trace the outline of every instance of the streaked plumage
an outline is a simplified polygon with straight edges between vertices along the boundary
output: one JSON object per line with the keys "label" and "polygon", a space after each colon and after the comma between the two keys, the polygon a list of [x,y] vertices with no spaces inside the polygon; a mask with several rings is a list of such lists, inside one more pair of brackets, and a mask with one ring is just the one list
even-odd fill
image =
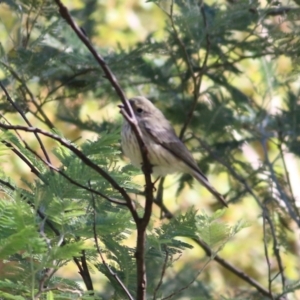
{"label": "streaked plumage", "polygon": [[[188,149],[176,135],[174,130],[169,122],[164,116],[161,111],[157,108],[146,97],[138,96],[129,100],[129,101],[137,119],[148,154],[148,157],[153,167],[153,174],[163,176],[177,172],[187,173],[193,176],[211,192],[223,205],[227,206],[223,196],[214,189],[209,182],[206,176],[202,173]],[[124,119],[121,136],[122,147],[125,155],[129,158],[134,166],[141,167],[142,162],[142,158],[138,143],[129,123]]]}

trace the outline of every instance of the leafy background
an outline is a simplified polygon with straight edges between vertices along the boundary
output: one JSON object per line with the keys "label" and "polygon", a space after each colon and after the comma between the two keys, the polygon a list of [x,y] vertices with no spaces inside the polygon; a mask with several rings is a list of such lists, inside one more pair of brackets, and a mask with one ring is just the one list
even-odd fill
{"label": "leafy background", "polygon": [[[164,180],[163,203],[175,217],[171,220],[161,219],[161,209],[155,205],[147,234],[147,250],[148,298],[161,299],[186,286],[187,288],[173,295],[173,299],[265,299],[288,293],[288,299],[299,299],[299,188],[299,79],[298,72],[299,50],[299,7],[296,1],[175,1],[81,1],[64,1],[71,14],[113,71],[127,96],[145,95],[161,109],[183,139],[214,186],[225,195],[230,207],[222,212],[208,192],[186,175],[169,176]],[[135,252],[136,227],[128,210],[72,184],[36,157],[44,155],[35,136],[31,133],[2,130],[1,136],[1,175],[2,199],[0,203],[0,294],[3,299],[18,297],[92,298],[73,258],[86,258],[96,294],[100,299],[124,299],[124,291],[105,267],[95,246],[93,227],[94,223],[105,259],[133,295],[136,289]],[[117,106],[121,101],[90,53],[59,14],[54,1],[7,1],[0,3],[1,80],[17,107],[25,113],[32,126],[63,136],[79,147],[87,157],[106,171],[131,194],[139,212],[143,212],[144,198],[141,194],[145,180],[140,171],[130,166],[121,153],[119,133],[122,119]],[[104,178],[81,161],[68,149],[52,139],[41,137],[53,164],[79,183],[90,186],[110,197],[120,197]],[[262,285],[270,294],[265,296],[243,279],[213,260],[214,254],[209,258],[195,240],[199,236],[226,261]],[[18,125],[28,125],[3,93],[0,103],[2,122]],[[37,213],[38,208],[58,229],[59,235],[53,233],[43,217]],[[36,172],[13,151],[11,145],[30,160]],[[50,290],[43,290],[44,278]],[[45,277],[49,268],[53,273]]]}

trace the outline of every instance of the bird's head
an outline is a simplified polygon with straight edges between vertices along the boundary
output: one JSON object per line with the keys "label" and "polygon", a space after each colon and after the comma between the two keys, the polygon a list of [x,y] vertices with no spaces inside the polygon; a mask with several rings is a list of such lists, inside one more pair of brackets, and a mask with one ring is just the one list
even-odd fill
{"label": "bird's head", "polygon": [[[136,117],[138,121],[143,119],[154,118],[160,118],[164,117],[160,110],[154,106],[154,105],[151,101],[146,98],[142,96],[137,96],[130,99],[129,98],[129,102]],[[125,107],[123,105],[119,105],[120,109]]]}

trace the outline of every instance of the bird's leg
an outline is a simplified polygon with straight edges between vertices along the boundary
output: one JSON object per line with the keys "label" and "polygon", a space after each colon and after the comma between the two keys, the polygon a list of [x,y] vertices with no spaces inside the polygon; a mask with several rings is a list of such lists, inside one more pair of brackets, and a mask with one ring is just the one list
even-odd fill
{"label": "bird's leg", "polygon": [[164,186],[164,181],[165,177],[158,177],[155,182],[156,182],[160,179],[159,185],[158,186],[156,198],[155,197],[154,202],[161,210],[160,219],[169,218],[167,219],[172,219],[173,217],[173,215],[164,204],[163,201],[163,195],[164,189],[163,184]]}
{"label": "bird's leg", "polygon": [[[158,177],[157,177],[153,183],[153,185],[155,185],[158,181],[159,179],[160,181],[161,176],[160,176]],[[154,186],[155,189],[156,192],[156,188]]]}
{"label": "bird's leg", "polygon": [[[156,192],[157,190],[155,187],[156,182],[157,182],[160,177],[158,177],[153,183],[152,181],[152,186],[153,192]],[[144,173],[144,169],[143,164],[141,164],[141,168]],[[146,185],[144,185],[144,188],[146,188]],[[153,166],[154,165],[151,165],[151,169]]]}

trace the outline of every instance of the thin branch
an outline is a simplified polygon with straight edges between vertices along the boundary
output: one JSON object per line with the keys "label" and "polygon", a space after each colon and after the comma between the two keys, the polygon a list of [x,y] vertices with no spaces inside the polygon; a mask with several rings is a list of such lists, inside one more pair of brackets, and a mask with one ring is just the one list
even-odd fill
{"label": "thin branch", "polygon": [[85,252],[85,250],[82,250],[82,254],[80,258],[81,262],[81,266],[83,271],[85,275],[84,275],[87,280],[88,286],[87,284],[87,288],[89,291],[93,291],[89,294],[92,295],[94,295],[93,281],[92,281],[88,267]]}
{"label": "thin branch", "polygon": [[227,168],[227,169],[232,176],[241,183],[242,183],[245,188],[245,189],[255,200],[257,204],[261,207],[261,202],[259,198],[254,192],[253,190],[244,178],[236,172],[234,168],[228,163],[226,162],[215,153],[211,148],[203,139],[199,138],[194,135],[191,136],[198,141],[201,146],[202,147],[208,152],[210,156]]}
{"label": "thin branch", "polygon": [[36,175],[36,176],[42,180],[42,178],[40,172],[31,162],[27,157],[12,144],[10,142],[2,141],[4,140],[0,141],[13,152],[29,167],[31,172]]}
{"label": "thin branch", "polygon": [[278,126],[278,130],[277,132],[279,143],[275,143],[279,151],[280,156],[283,164],[285,176],[288,186],[291,197],[293,201],[293,205],[295,213],[299,216],[297,217],[300,218],[299,213],[298,206],[297,208],[295,196],[293,192],[293,189],[291,183],[290,176],[286,162],[286,161],[283,148],[284,146],[284,138],[282,130],[280,128],[283,128],[283,125],[279,117],[277,118]]}
{"label": "thin branch", "polygon": [[[194,100],[190,109],[188,113],[185,121],[179,135],[179,138],[182,139],[187,128],[193,116],[194,111],[196,107],[200,93],[201,86],[204,72],[206,70],[209,54],[211,44],[210,39],[208,32],[208,25],[205,10],[203,6],[203,2],[200,3],[200,10],[202,15],[203,21],[204,26],[206,31],[206,51],[203,63],[200,69],[202,70],[199,76],[195,74],[193,65],[189,55],[185,46],[180,37],[174,22],[174,0],[172,0],[170,6],[170,13],[163,10],[170,19],[172,29],[174,33],[176,39],[183,52],[185,62],[191,77],[193,81],[194,89],[193,93],[194,95]],[[161,218],[166,217],[171,219],[173,215],[172,215],[164,205],[162,201],[163,185],[163,178],[160,182],[158,193],[156,199],[154,200],[156,204],[160,207],[165,214],[165,216],[161,216]]]}
{"label": "thin branch", "polygon": [[83,280],[85,285],[87,289],[93,291],[93,283],[89,273],[89,272],[88,268],[87,271],[81,264],[78,258],[77,257],[73,257],[73,260],[77,267],[79,271],[80,272],[78,272]]}
{"label": "thin branch", "polygon": [[127,206],[127,202],[123,202],[117,199],[112,198],[107,196],[101,192],[86,186],[73,179],[64,172],[61,169],[54,166],[50,163],[49,163],[39,156],[34,150],[29,147],[28,149],[35,155],[47,166],[52,170],[53,170],[58,173],[65,178],[71,183],[74,185],[79,187],[91,193],[95,194],[112,203],[120,205]]}
{"label": "thin branch", "polygon": [[19,76],[11,66],[2,61],[0,61],[0,65],[1,63],[4,67],[8,69],[8,70],[11,74],[17,81],[21,83],[21,88],[24,88],[27,94],[29,95],[30,99],[30,100],[34,105],[37,110],[41,115],[44,119],[43,121],[49,128],[53,129],[54,127],[53,123],[50,120],[40,106],[36,100],[33,94],[21,77]]}
{"label": "thin branch", "polygon": [[44,271],[44,273],[42,277],[39,282],[39,287],[37,292],[33,298],[37,300],[41,298],[40,297],[45,291],[45,282],[49,280],[54,274],[56,271],[56,269],[54,268],[45,268]]}
{"label": "thin branch", "polygon": [[[120,205],[124,205],[128,206],[126,202],[122,202],[117,199],[113,199],[113,198],[107,196],[99,191],[92,189],[89,188],[81,184],[70,177],[66,174],[60,169],[54,166],[49,162],[45,160],[36,153],[26,142],[21,136],[17,133],[19,137],[22,141],[27,149],[43,162],[46,165],[51,169],[49,170],[54,170],[73,184],[83,189],[96,194],[109,201],[116,204]],[[2,141],[3,145],[4,144],[10,149],[24,162],[28,165],[31,170],[38,178],[43,179],[40,173],[24,154],[17,149],[10,143],[5,141]]]}
{"label": "thin branch", "polygon": [[37,20],[40,15],[40,13],[43,9],[43,4],[45,3],[43,0],[42,5],[38,6],[38,8],[35,17],[33,18],[31,28],[28,27],[30,27],[29,22],[31,12],[32,13],[34,6],[33,4],[31,5],[29,10],[28,13],[26,21],[26,39],[27,40],[23,41],[23,47],[25,47],[26,48],[29,42],[31,34],[33,30],[35,23],[37,23]]}
{"label": "thin branch", "polygon": [[263,209],[263,233],[264,249],[265,255],[268,271],[268,287],[270,295],[272,300],[274,300],[274,297],[272,291],[272,282],[271,269],[271,265],[268,250],[267,232],[266,229],[266,214],[267,212],[265,206]]}
{"label": "thin branch", "polygon": [[170,12],[169,14],[165,11],[170,20],[172,29],[175,35],[175,39],[176,39],[183,52],[185,61],[189,72],[194,84],[194,89],[197,84],[196,77],[194,73],[193,66],[186,48],[184,44],[181,39],[180,40],[179,34],[174,22],[174,0],[172,0],[170,6]]}
{"label": "thin branch", "polygon": [[157,206],[161,208],[161,212],[160,219],[166,218],[171,219],[173,218],[173,215],[164,204],[163,201],[163,195],[164,189],[163,185],[164,183],[165,177],[160,178],[160,179],[157,191],[156,196],[154,200],[154,202]]}
{"label": "thin branch", "polygon": [[[154,201],[153,192],[153,186],[151,178],[152,166],[147,156],[147,151],[143,141],[139,141],[137,138],[140,147],[143,159],[143,165],[142,169],[144,173],[146,182],[145,191],[146,202],[143,217],[136,219],[137,232],[136,251],[135,256],[136,260],[137,272],[137,299],[142,300],[146,298],[147,277],[146,274],[146,262],[145,258],[146,246],[146,229],[149,223],[152,212],[152,206]],[[131,124],[133,129],[136,129],[137,134],[135,135],[141,137],[140,128],[133,123],[137,121],[134,117],[134,119],[130,118],[125,110],[121,108],[121,113],[126,120]]]}
{"label": "thin branch", "polygon": [[[15,101],[13,101],[8,92],[0,80],[0,85],[5,94],[7,99],[14,108],[21,116],[25,122],[26,122],[29,127],[33,127],[32,126],[30,122],[25,115],[22,110],[17,104]],[[38,134],[36,133],[35,132],[35,136],[44,154],[47,161],[50,162],[51,162],[48,154]]]}
{"label": "thin branch", "polygon": [[264,13],[267,16],[272,16],[285,15],[289,12],[292,11],[294,13],[298,13],[300,9],[299,7],[291,7],[285,6],[281,6],[277,8],[269,8],[265,10],[260,10],[260,13]]}
{"label": "thin branch", "polygon": [[205,242],[200,239],[192,239],[205,251],[206,255],[210,257],[213,256],[213,259],[221,265],[232,273],[234,274],[242,280],[246,282],[255,288],[263,295],[269,298],[272,296],[267,289],[266,289],[258,282],[256,280],[237,268],[228,262],[210,249],[210,248]]}
{"label": "thin branch", "polygon": [[142,138],[142,135],[138,126],[138,124],[130,104],[127,100],[125,95],[115,76],[100,54],[96,50],[91,43],[88,38],[74,21],[69,12],[67,8],[62,4],[60,0],[54,0],[58,6],[60,14],[72,28],[79,38],[85,45],[103,70],[105,74],[105,76],[110,82],[112,86],[115,90],[123,104],[125,108],[125,112],[122,108],[120,113],[125,117],[132,127],[138,141],[143,160],[144,171],[146,182],[146,186],[149,182],[152,190],[151,178],[150,173],[151,175],[152,170],[150,162],[148,161],[146,148]]}
{"label": "thin branch", "polygon": [[[191,77],[193,81],[194,89],[193,93],[194,95],[194,100],[192,105],[188,113],[187,112],[187,117],[179,135],[179,138],[182,139],[185,132],[192,118],[197,102],[199,97],[199,93],[202,79],[202,73],[199,78],[195,73],[194,71],[194,67],[191,60],[186,48],[179,36],[179,34],[174,22],[174,0],[172,0],[170,6],[170,13],[167,13],[164,9],[164,11],[168,17],[169,17],[172,29],[174,33],[175,38],[181,49],[184,55],[184,59],[189,72]],[[202,67],[206,67],[207,59],[207,54]]]}
{"label": "thin branch", "polygon": [[110,274],[114,277],[117,282],[130,300],[134,300],[130,293],[124,284],[115,272],[114,273],[106,262],[104,258],[98,242],[97,234],[96,229],[96,212],[95,201],[93,193],[90,195],[92,196],[93,210],[93,229],[94,239],[97,250],[98,253],[102,261],[102,263]]}
{"label": "thin branch", "polygon": [[[37,292],[34,297],[34,299],[39,299],[39,298],[44,291],[46,287],[46,282],[50,282],[49,281],[53,276],[57,270],[56,268],[52,267],[47,267],[43,269],[43,275],[41,279],[39,281],[39,287]],[[48,251],[50,252],[52,248],[50,240],[46,235],[45,233],[44,226],[46,222],[46,218],[44,219],[42,219],[40,226],[40,234],[44,239],[48,247]],[[63,237],[61,237],[59,241],[59,247],[63,241]],[[53,266],[56,265],[56,261],[54,260],[52,263]]]}
{"label": "thin branch", "polygon": [[263,216],[268,223],[270,227],[272,237],[273,241],[273,251],[276,258],[279,270],[279,273],[281,277],[282,287],[282,292],[284,292],[286,288],[286,281],[282,259],[280,254],[280,250],[275,230],[274,225],[269,215],[269,213],[266,207],[264,207]]}
{"label": "thin branch", "polygon": [[197,278],[202,272],[206,267],[212,260],[214,258],[210,257],[209,257],[207,261],[206,261],[202,267],[196,274],[194,278],[185,286],[176,291],[172,292],[171,294],[166,297],[165,297],[160,300],[165,300],[173,298],[176,295],[182,292],[190,287],[197,279]]}
{"label": "thin branch", "polygon": [[69,12],[66,6],[64,6],[60,0],[54,0],[57,5],[59,8],[59,12],[62,18],[68,23],[79,38],[89,50],[103,70],[105,74],[105,77],[108,79],[118,95],[122,102],[125,106],[126,107],[126,111],[129,112],[130,116],[134,116],[133,115],[130,105],[126,102],[126,97],[115,76],[112,72],[109,67],[101,56],[95,49],[92,45],[88,38],[74,21]]}
{"label": "thin branch", "polygon": [[265,136],[263,131],[260,132],[262,136],[261,143],[264,154],[266,164],[270,171],[271,178],[274,183],[275,183],[277,191],[279,192],[281,200],[283,201],[288,212],[291,218],[295,221],[299,228],[300,226],[300,219],[294,211],[286,194],[281,187],[279,183],[272,164],[269,159],[269,155],[267,149],[267,137]]}
{"label": "thin branch", "polygon": [[66,80],[62,82],[51,90],[48,93],[45,97],[44,99],[44,103],[50,102],[48,101],[50,100],[46,100],[53,94],[58,91],[58,90],[74,80],[76,77],[81,76],[93,71],[98,71],[98,69],[94,68],[88,68],[79,71],[71,76],[69,76]]}
{"label": "thin branch", "polygon": [[[191,121],[198,102],[201,87],[204,73],[206,72],[207,68],[208,59],[210,51],[211,45],[208,24],[206,16],[205,7],[204,9],[203,1],[200,1],[199,5],[200,7],[200,11],[202,16],[205,33],[206,46],[204,59],[200,69],[201,70],[199,75],[194,74],[194,70],[192,74],[191,74],[193,79],[194,87],[194,99],[190,109],[187,115],[186,121],[184,123],[179,135],[179,138],[182,139],[187,128]],[[187,62],[191,63],[190,59]]]}
{"label": "thin branch", "polygon": [[88,166],[90,167],[98,173],[110,183],[112,187],[118,191],[123,197],[126,201],[134,219],[138,220],[139,218],[136,211],[134,206],[129,196],[123,188],[107,173],[104,170],[94,163],[78,149],[65,139],[57,135],[38,128],[22,126],[20,125],[9,125],[0,123],[0,128],[11,130],[21,130],[27,132],[33,132],[39,133],[52,139],[58,141],[62,145],[73,152],[76,156]]}
{"label": "thin branch", "polygon": [[169,252],[167,246],[165,246],[165,259],[162,267],[160,279],[154,291],[153,300],[157,299],[156,295],[158,291],[162,284],[166,269],[167,269],[167,265],[169,258]]}

